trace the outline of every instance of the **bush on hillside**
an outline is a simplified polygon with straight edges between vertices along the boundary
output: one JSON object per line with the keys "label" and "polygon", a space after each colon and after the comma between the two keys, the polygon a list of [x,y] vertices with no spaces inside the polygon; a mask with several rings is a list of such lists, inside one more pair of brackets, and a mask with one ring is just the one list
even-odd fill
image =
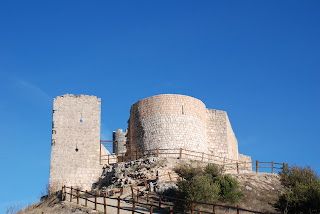
{"label": "bush on hillside", "polygon": [[219,196],[220,188],[218,184],[214,182],[210,176],[198,175],[188,180],[183,180],[179,181],[177,187],[178,185],[177,197],[182,199],[200,201],[209,203],[213,203],[218,200]]}
{"label": "bush on hillside", "polygon": [[185,164],[187,165],[182,165],[179,167],[175,169],[175,171],[180,177],[184,179],[189,180],[196,176],[197,175],[203,174],[203,169],[200,167],[195,167]]}
{"label": "bush on hillside", "polygon": [[279,174],[280,176],[281,184],[288,190],[280,196],[275,208],[284,213],[320,213],[320,179],[316,174],[309,166],[305,167],[301,167],[297,166],[290,167],[286,164],[283,169]]}
{"label": "bush on hillside", "polygon": [[[236,203],[243,195],[240,189],[237,180],[227,175],[222,176],[222,169],[217,166],[213,164],[209,164],[203,169],[197,165],[196,167],[189,165],[183,165],[175,169],[175,171],[181,178],[178,182],[177,197],[183,199],[190,201],[193,199],[198,202],[213,203],[219,201]],[[176,205],[186,210],[190,205],[189,203],[183,203],[181,202]]]}
{"label": "bush on hillside", "polygon": [[218,181],[220,187],[220,191],[219,196],[220,194],[220,200],[225,202],[229,202],[236,203],[240,199],[243,197],[243,193],[240,191],[240,187],[236,179],[228,175],[223,175],[225,176],[221,176]]}
{"label": "bush on hillside", "polygon": [[215,178],[221,175],[223,170],[223,168],[221,167],[216,166],[218,165],[212,164],[209,163],[205,168],[204,173],[210,175],[214,178]]}

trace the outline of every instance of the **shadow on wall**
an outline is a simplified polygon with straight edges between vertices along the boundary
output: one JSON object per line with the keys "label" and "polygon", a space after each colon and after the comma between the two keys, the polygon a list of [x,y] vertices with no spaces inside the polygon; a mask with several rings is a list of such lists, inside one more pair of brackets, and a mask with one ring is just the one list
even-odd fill
{"label": "shadow on wall", "polygon": [[[127,145],[127,149],[128,153],[134,151],[138,150],[143,151],[146,149],[143,143],[139,145],[133,144],[133,142],[143,142],[145,138],[145,128],[141,120],[142,116],[137,105],[133,105],[131,108],[130,113],[130,118],[128,122],[129,123],[128,126]],[[132,139],[137,139],[137,141],[133,141]],[[133,128],[133,124],[135,125]]]}

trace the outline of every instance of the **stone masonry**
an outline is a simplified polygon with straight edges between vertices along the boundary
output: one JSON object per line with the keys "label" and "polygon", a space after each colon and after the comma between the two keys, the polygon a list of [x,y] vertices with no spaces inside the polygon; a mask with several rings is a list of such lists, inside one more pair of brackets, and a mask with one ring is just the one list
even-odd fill
{"label": "stone masonry", "polygon": [[[181,148],[199,152],[205,152],[226,159],[239,161],[238,143],[229,120],[227,113],[223,111],[211,109],[207,109],[203,102],[195,98],[189,96],[174,94],[162,94],[143,99],[132,105],[130,112],[130,117],[128,122],[127,141],[126,145],[128,156],[130,156],[130,151],[137,151],[142,152],[146,150],[157,149],[177,149]],[[250,156],[241,155],[241,160],[251,161]]]}
{"label": "stone masonry", "polygon": [[141,151],[159,148],[162,149],[166,149],[181,148],[203,152],[207,152],[206,116],[206,109],[204,104],[199,100],[192,97],[181,95],[164,94],[143,99],[132,105],[130,112],[128,139],[128,151],[133,151],[137,150]]}
{"label": "stone masonry", "polygon": [[53,104],[53,116],[52,139],[51,153],[50,176],[49,181],[50,191],[54,191],[61,188],[62,185],[66,185],[90,190],[92,185],[101,174],[102,170],[99,162],[100,144],[100,131],[101,99],[94,96],[82,95],[76,96],[69,94],[68,94],[55,98]]}
{"label": "stone masonry", "polygon": [[207,126],[208,144],[208,148],[210,153],[217,156],[224,157],[236,160],[238,160],[238,144],[237,140],[233,131],[228,117],[226,112],[218,110],[211,109],[207,109]]}
{"label": "stone masonry", "polygon": [[[147,150],[162,149],[184,149],[213,155],[227,161],[251,162],[251,157],[238,153],[238,143],[226,112],[207,108],[201,100],[186,95],[168,94],[158,95],[143,99],[135,103],[131,107],[128,128],[124,133],[121,128],[113,132],[113,150],[115,154],[109,156],[107,149],[100,144],[101,99],[94,96],[66,94],[55,98],[53,104],[52,142],[51,151],[50,178],[50,191],[60,190],[62,185],[66,185],[89,190],[102,173],[102,166],[110,160],[112,164],[118,161],[116,154],[126,153],[126,157],[132,157],[132,152],[137,151],[141,154]],[[248,164],[248,169],[252,168]]]}
{"label": "stone masonry", "polygon": [[113,147],[113,152],[117,155],[121,155],[122,153],[126,153],[126,146],[125,146],[127,139],[126,135],[127,133],[127,129],[124,133],[122,130],[123,129],[117,129],[117,130],[113,132],[113,142],[114,140]]}

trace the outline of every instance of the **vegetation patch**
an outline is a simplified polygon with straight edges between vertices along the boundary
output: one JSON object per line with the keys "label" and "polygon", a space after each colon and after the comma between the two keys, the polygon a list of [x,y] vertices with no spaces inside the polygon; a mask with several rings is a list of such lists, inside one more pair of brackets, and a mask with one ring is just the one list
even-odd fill
{"label": "vegetation patch", "polygon": [[[180,179],[178,182],[177,197],[189,201],[194,200],[200,202],[208,203],[221,202],[226,202],[235,203],[244,196],[242,192],[241,193],[240,187],[236,179],[228,175],[222,175],[222,169],[216,165],[212,164],[208,164],[205,168],[198,166],[193,166],[189,164],[185,164],[176,168],[175,171],[180,177]],[[184,209],[189,209],[190,203],[183,201],[179,201],[178,206]]]}
{"label": "vegetation patch", "polygon": [[283,213],[320,213],[320,181],[319,177],[315,173],[309,166],[305,167],[294,166],[292,167],[285,165],[283,169],[280,173],[280,177],[281,183],[286,189],[285,193],[281,194],[277,203],[276,208]]}

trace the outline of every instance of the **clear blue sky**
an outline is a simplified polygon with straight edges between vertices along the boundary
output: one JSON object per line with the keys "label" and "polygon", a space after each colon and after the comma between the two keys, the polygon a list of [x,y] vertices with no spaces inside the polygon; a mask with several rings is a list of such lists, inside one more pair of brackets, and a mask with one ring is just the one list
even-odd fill
{"label": "clear blue sky", "polygon": [[113,129],[126,128],[130,106],[136,101],[156,94],[175,93],[189,95],[200,99],[210,108],[227,111],[239,143],[239,152],[252,156],[253,160],[284,162],[301,165],[310,165],[320,174],[319,147],[320,95],[320,1],[314,1],[171,1],[39,1],[0,1],[0,146],[1,176],[0,213],[4,213],[6,206],[19,202],[25,205],[36,201],[48,182],[49,174],[52,111],[52,98],[66,93],[95,95],[102,98],[102,138],[111,139]]}

